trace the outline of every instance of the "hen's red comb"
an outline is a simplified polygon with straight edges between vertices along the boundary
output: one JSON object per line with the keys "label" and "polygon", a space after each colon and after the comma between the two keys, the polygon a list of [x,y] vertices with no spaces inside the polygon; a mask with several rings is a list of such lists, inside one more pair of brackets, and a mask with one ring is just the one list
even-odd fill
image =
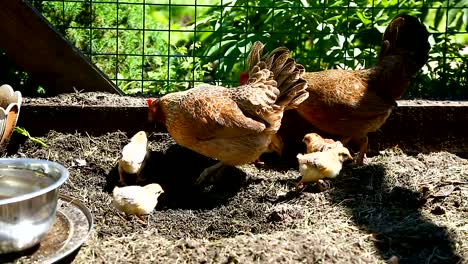
{"label": "hen's red comb", "polygon": [[154,100],[155,99],[149,98],[147,99],[146,100],[148,106],[149,108],[152,104]]}

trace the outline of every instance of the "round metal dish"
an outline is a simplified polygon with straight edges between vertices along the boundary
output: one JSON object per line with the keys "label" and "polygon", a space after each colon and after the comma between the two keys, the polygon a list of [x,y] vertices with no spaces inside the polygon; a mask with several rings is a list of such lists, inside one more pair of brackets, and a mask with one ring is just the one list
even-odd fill
{"label": "round metal dish", "polygon": [[56,214],[58,199],[58,188],[69,178],[69,171],[59,163],[41,159],[21,158],[0,158],[0,253],[5,253],[20,252],[35,246],[44,239],[54,222]]}
{"label": "round metal dish", "polygon": [[[88,208],[84,206],[81,202],[69,196],[60,194],[59,196],[55,222],[45,237],[38,246],[14,258],[8,257],[10,261],[14,262],[18,261],[22,263],[53,263],[66,257],[77,250],[87,239],[92,228],[93,222],[92,216]],[[1,260],[3,255],[0,255]]]}

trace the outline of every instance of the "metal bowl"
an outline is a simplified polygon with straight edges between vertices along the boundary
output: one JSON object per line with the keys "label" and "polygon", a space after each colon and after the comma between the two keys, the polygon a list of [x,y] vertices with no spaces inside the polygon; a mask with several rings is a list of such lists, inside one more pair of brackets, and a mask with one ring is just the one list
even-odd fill
{"label": "metal bowl", "polygon": [[0,158],[0,253],[6,253],[24,250],[38,244],[47,233],[54,222],[57,208],[58,192],[58,187],[62,185],[69,177],[69,173],[67,169],[58,163],[38,159],[16,158]]}

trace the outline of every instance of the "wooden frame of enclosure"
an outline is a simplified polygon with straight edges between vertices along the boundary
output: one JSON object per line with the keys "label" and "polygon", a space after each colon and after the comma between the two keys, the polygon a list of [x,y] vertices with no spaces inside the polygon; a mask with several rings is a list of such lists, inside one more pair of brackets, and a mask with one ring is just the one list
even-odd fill
{"label": "wooden frame of enclosure", "polygon": [[[446,151],[463,156],[468,156],[468,131],[464,127],[468,122],[468,102],[429,102],[423,103],[406,103],[396,108],[379,131],[369,134],[369,154],[373,155],[389,147],[398,146],[405,152],[409,154],[426,153],[436,151]],[[95,135],[119,130],[134,133],[140,130],[151,131],[147,119],[147,107],[109,106],[65,106],[43,105],[26,105],[22,107],[18,126],[24,126],[32,135],[42,135],[51,130],[62,132],[85,132]]]}

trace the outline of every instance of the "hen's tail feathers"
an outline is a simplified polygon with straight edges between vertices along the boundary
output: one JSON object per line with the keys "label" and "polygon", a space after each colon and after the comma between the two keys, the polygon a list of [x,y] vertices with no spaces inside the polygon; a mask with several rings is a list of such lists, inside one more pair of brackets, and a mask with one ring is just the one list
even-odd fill
{"label": "hen's tail feathers", "polygon": [[306,90],[307,86],[307,81],[302,77],[305,71],[303,66],[301,64],[297,64],[291,57],[288,49],[283,47],[277,48],[266,56],[262,58],[262,54],[264,46],[260,41],[255,42],[247,59],[250,70],[250,77],[248,83],[256,81],[258,77],[255,76],[260,70],[267,69],[271,72],[273,80],[277,82],[277,87],[280,92],[275,104],[280,107],[286,110],[298,107],[301,103],[307,99],[309,94]]}
{"label": "hen's tail feathers", "polygon": [[379,61],[381,61],[388,56],[403,55],[406,59],[405,65],[407,74],[412,75],[416,74],[428,60],[430,45],[428,41],[429,34],[425,26],[415,17],[405,14],[400,14],[394,17],[386,29],[383,37],[383,41],[379,57]]}

